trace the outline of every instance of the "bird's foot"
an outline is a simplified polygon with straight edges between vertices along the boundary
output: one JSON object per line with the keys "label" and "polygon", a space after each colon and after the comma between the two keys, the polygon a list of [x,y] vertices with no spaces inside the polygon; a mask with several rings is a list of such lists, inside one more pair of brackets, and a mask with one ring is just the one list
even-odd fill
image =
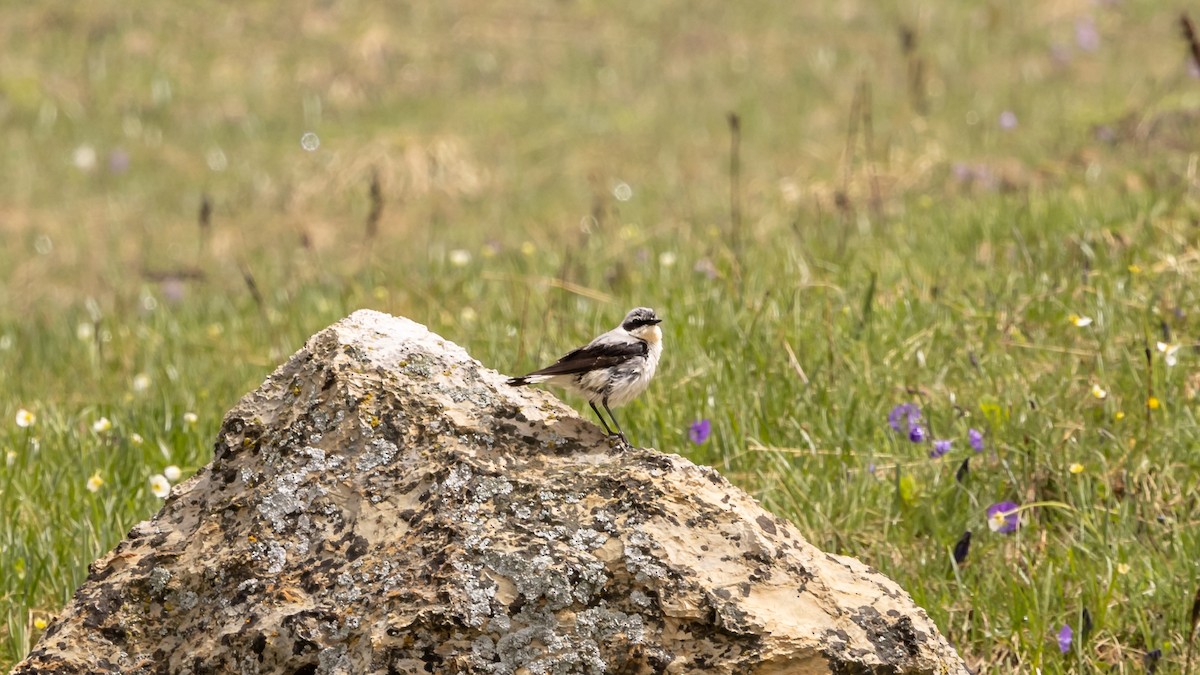
{"label": "bird's foot", "polygon": [[606,436],[611,445],[615,447],[622,447],[626,449],[633,448],[626,437],[621,433],[608,433]]}

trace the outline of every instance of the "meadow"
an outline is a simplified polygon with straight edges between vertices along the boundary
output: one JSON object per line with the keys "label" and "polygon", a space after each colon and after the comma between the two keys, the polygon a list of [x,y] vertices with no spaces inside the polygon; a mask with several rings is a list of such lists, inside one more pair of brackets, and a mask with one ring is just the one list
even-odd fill
{"label": "meadow", "polygon": [[1180,6],[1148,0],[882,3],[831,0],[763,6],[711,1],[442,3],[139,3],[47,1],[0,8],[0,374],[0,667],[16,663],[87,574],[87,565],[160,507],[163,482],[181,481],[207,463],[222,414],[318,330],[362,307],[419,320],[501,373],[524,373],[619,320],[632,305],[652,305],[665,319],[665,358],[651,390],[617,414],[634,441],[716,467],[826,550],[858,557],[909,589],[977,673],[1200,673],[1192,644],[1200,608],[1200,188],[1200,77],[1180,28]]}

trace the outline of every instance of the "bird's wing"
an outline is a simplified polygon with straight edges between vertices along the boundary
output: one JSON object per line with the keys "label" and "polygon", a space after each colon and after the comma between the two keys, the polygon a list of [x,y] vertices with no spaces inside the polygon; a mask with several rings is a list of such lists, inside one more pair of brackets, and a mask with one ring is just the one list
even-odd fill
{"label": "bird's wing", "polygon": [[644,356],[648,353],[648,345],[645,341],[634,338],[628,338],[621,340],[604,340],[598,339],[586,346],[570,352],[553,364],[529,374],[531,376],[538,375],[549,376],[574,374],[617,365],[635,357]]}

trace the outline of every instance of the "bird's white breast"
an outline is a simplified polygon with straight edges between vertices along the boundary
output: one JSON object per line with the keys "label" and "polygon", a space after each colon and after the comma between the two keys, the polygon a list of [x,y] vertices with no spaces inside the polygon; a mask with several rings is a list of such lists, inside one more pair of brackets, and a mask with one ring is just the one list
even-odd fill
{"label": "bird's white breast", "polygon": [[662,352],[661,332],[657,326],[653,326],[648,330],[644,330],[643,334],[638,336],[647,341],[648,350],[647,354],[643,359],[639,359],[636,366],[632,363],[620,368],[631,368],[636,367],[636,373],[630,372],[630,378],[622,380],[612,388],[609,398],[609,404],[613,406],[620,406],[629,402],[645,391],[654,375]]}

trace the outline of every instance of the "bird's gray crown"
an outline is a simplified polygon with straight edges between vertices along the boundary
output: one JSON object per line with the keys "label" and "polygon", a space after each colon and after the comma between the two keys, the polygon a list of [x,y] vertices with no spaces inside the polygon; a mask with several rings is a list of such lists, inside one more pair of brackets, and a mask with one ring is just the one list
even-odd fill
{"label": "bird's gray crown", "polygon": [[661,319],[657,317],[653,309],[644,307],[638,307],[633,309],[627,314],[622,323],[622,328],[628,331],[647,325],[652,325],[660,323]]}

